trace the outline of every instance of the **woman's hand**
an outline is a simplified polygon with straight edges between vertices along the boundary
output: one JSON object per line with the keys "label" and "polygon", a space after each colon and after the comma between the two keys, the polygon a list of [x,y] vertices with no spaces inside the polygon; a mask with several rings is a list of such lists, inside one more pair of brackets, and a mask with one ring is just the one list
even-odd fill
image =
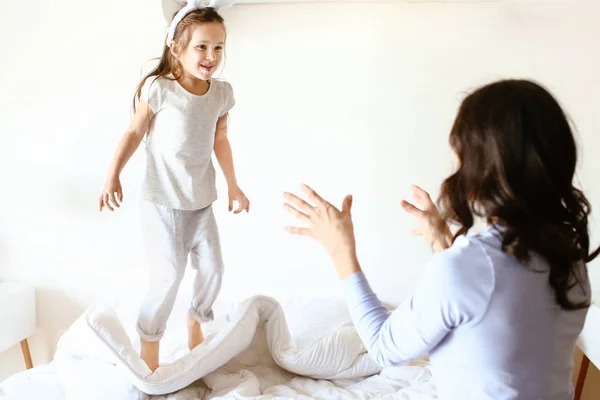
{"label": "woman's hand", "polygon": [[422,209],[418,208],[414,205],[404,200],[401,203],[402,208],[417,219],[420,227],[412,231],[413,235],[423,236],[428,243],[433,247],[435,251],[441,251],[451,246],[453,240],[453,236],[447,224],[442,218],[437,208],[431,199],[429,193],[417,186],[413,186],[413,197],[415,201]]}
{"label": "woman's hand", "polygon": [[352,198],[349,194],[344,199],[340,210],[320,197],[315,191],[306,185],[302,185],[302,190],[312,204],[291,193],[284,193],[284,198],[289,202],[284,205],[285,209],[306,225],[305,227],[287,226],[286,230],[291,233],[308,236],[314,239],[322,245],[334,262],[340,278],[344,278],[352,273],[360,270],[357,261],[355,239],[351,214]]}
{"label": "woman's hand", "polygon": [[234,185],[229,187],[228,191],[229,203],[228,210],[231,211],[233,210],[233,203],[236,202],[238,203],[238,208],[234,211],[234,214],[238,214],[244,210],[248,213],[249,212],[250,202],[238,185]]}
{"label": "woman's hand", "polygon": [[118,176],[116,177],[112,177],[107,180],[104,186],[102,193],[99,198],[99,206],[100,212],[106,206],[110,211],[114,211],[113,206],[112,208],[111,203],[118,208],[120,207],[119,202],[123,202],[123,194],[121,184]]}

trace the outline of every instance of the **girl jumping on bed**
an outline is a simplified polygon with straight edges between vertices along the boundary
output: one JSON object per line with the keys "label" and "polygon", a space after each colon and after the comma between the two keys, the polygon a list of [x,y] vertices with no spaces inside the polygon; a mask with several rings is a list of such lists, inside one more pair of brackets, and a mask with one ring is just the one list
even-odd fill
{"label": "girl jumping on bed", "polygon": [[233,211],[233,202],[239,203],[234,214],[249,210],[249,201],[237,184],[231,148],[227,135],[227,123],[228,113],[235,103],[232,87],[228,83],[211,78],[222,62],[226,38],[226,32],[223,19],[216,10],[215,0],[207,7],[193,0],[176,14],[171,23],[160,61],[154,70],[141,80],[134,99],[135,114],[115,153],[104,188],[99,200],[100,211],[105,207],[112,211],[124,200],[119,175],[145,136],[146,164],[143,186],[142,218],[150,270],[150,287],[142,303],[137,325],[141,340],[141,357],[153,372],[159,366],[159,342],[162,337],[189,259],[192,268],[196,269],[192,300],[188,318],[188,345],[191,350],[204,340],[201,324],[213,319],[212,307],[220,289],[223,271],[220,241],[212,206],[217,197],[214,168],[211,157],[214,152],[228,184],[229,211]]}

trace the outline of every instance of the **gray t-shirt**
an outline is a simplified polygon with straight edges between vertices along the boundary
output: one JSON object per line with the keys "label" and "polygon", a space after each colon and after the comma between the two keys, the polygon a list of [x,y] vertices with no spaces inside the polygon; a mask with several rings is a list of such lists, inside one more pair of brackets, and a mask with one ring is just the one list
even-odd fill
{"label": "gray t-shirt", "polygon": [[218,118],[226,114],[235,104],[232,86],[228,83],[212,79],[209,90],[203,95],[194,95],[183,88],[177,81],[160,77],[147,78],[141,92],[141,99],[146,100],[155,114],[149,125],[146,140],[146,166],[142,192],[144,199],[149,201],[176,209],[187,210],[201,209],[211,205],[217,198],[215,179],[215,170],[212,159],[216,125]]}

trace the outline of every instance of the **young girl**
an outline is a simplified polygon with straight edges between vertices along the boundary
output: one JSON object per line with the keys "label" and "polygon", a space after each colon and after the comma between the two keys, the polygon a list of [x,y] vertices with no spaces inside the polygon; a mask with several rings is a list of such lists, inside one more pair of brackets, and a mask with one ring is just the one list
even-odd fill
{"label": "young girl", "polygon": [[213,7],[206,7],[192,1],[175,15],[171,24],[159,65],[140,82],[134,100],[135,117],[116,150],[99,203],[101,212],[105,206],[112,211],[123,201],[120,173],[145,136],[147,161],[143,183],[143,211],[144,237],[149,252],[150,274],[150,286],[141,306],[137,327],[141,340],[141,357],[153,372],[159,366],[159,342],[162,337],[189,259],[192,267],[197,270],[193,290],[193,297],[188,317],[188,345],[191,350],[204,340],[200,324],[213,319],[212,306],[220,289],[223,270],[219,236],[211,204],[217,199],[215,183],[215,171],[211,158],[213,149],[228,184],[229,211],[233,211],[233,201],[239,204],[234,214],[249,210],[249,201],[237,184],[230,144],[227,137],[227,115],[235,102],[231,85],[211,78],[222,62],[226,37],[226,32],[223,19]]}

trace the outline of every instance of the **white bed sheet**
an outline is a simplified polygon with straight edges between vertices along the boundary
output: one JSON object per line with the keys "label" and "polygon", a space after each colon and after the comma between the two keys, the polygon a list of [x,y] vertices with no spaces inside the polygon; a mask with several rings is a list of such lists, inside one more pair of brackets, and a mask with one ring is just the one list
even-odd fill
{"label": "white bed sheet", "polygon": [[5,400],[32,400],[36,399],[53,400],[65,400],[65,395],[64,390],[55,370],[54,365],[51,363],[35,367],[35,368],[18,373],[12,376],[0,383],[0,399]]}
{"label": "white bed sheet", "polygon": [[[261,400],[280,399],[379,399],[428,400],[437,398],[428,363],[422,360],[404,366],[385,368],[378,374],[366,378],[326,381],[297,376],[281,368],[274,362],[268,362],[265,357],[257,357],[254,350],[235,358],[225,365],[184,389],[166,396],[151,396],[141,393],[123,376],[115,366],[99,360],[83,359],[56,359],[51,363],[16,375],[1,383],[0,387],[6,394],[0,394],[0,400],[108,400],[152,400],[257,399]],[[295,345],[302,347],[312,342],[325,333],[349,322],[350,318],[344,303],[336,299],[295,299],[280,302],[288,319],[288,325]],[[180,301],[176,306],[161,347],[161,361],[167,362],[185,352],[185,333],[184,318],[177,318],[178,313],[183,315],[187,307],[186,301]],[[130,304],[119,309],[124,321],[132,321],[136,308]],[[225,315],[231,304],[221,303],[215,309],[216,315]],[[138,340],[132,322],[125,326],[134,343]],[[80,384],[77,376],[94,376]]]}
{"label": "white bed sheet", "polygon": [[[85,397],[80,397],[81,393],[69,395],[62,386],[60,374],[52,363],[17,374],[0,384],[6,395],[0,395],[1,400],[75,400],[107,399],[116,400],[159,400],[258,399],[262,400],[281,399],[325,399],[354,400],[371,399],[394,400],[430,400],[437,399],[427,362],[419,361],[406,366],[387,368],[377,375],[362,379],[332,381],[318,380],[292,376],[276,367],[264,366],[251,366],[243,368],[223,368],[184,390],[167,396],[153,396],[141,395],[132,390],[128,396],[123,397],[121,383],[116,374],[116,367],[112,371],[97,369],[92,365],[87,365],[98,376],[98,387],[82,388]],[[110,397],[111,388],[118,388],[120,397]],[[214,382],[228,382],[227,386],[213,387]]]}

